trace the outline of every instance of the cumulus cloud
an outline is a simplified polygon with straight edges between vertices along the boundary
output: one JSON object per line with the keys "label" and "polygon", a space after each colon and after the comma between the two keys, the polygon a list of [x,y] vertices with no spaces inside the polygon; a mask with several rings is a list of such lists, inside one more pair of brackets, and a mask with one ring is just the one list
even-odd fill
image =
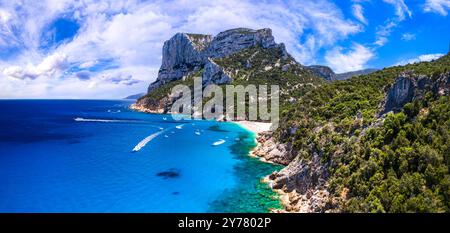
{"label": "cumulus cloud", "polygon": [[55,53],[45,58],[40,64],[36,65],[29,64],[23,67],[19,66],[9,66],[4,69],[3,74],[10,77],[21,79],[29,78],[30,79],[35,79],[40,76],[46,76],[50,77],[55,75],[61,72],[68,67],[67,56],[63,54]]}
{"label": "cumulus cloud", "polygon": [[363,5],[357,4],[353,4],[352,7],[352,12],[353,16],[361,22],[365,24],[368,24],[368,22],[366,18],[364,16],[364,10],[362,6]]}
{"label": "cumulus cloud", "polygon": [[417,57],[404,60],[401,61],[393,65],[396,65],[394,66],[402,65],[411,64],[419,62],[430,61],[435,60],[445,55],[446,54],[442,54],[439,53],[435,54],[424,54]]}
{"label": "cumulus cloud", "polygon": [[448,12],[449,9],[450,11],[450,1],[448,0],[426,0],[423,10],[426,12],[438,13],[439,14],[443,16],[447,16]]}
{"label": "cumulus cloud", "polygon": [[[11,52],[11,56],[0,56],[0,76],[11,77],[7,78],[0,77],[0,84],[8,87],[0,95],[1,99],[16,96],[19,89],[27,97],[42,97],[49,98],[70,95],[91,98],[102,98],[103,94],[109,93],[109,98],[120,97],[128,90],[128,94],[145,90],[148,84],[156,78],[161,61],[162,43],[177,32],[188,32],[214,34],[224,30],[237,27],[261,28],[268,27],[272,29],[277,42],[284,42],[289,52],[300,62],[309,64],[316,61],[318,51],[323,48],[333,46],[336,42],[361,31],[361,26],[357,23],[347,19],[336,5],[328,0],[308,1],[298,1],[292,0],[280,1],[224,0],[213,1],[205,0],[186,1],[182,0],[165,1],[159,0],[151,1],[129,0],[104,1],[84,0],[77,1],[63,0],[52,0],[34,1],[30,0],[4,1],[0,0],[0,49]],[[49,24],[62,17],[78,24],[77,34],[56,46],[43,50],[41,38]],[[91,90],[80,90],[80,86],[91,86]]]}
{"label": "cumulus cloud", "polygon": [[346,50],[341,47],[336,47],[326,53],[325,58],[327,63],[335,72],[340,73],[358,70],[364,69],[367,62],[373,58],[374,54],[372,50],[358,43],[354,43],[350,49]]}

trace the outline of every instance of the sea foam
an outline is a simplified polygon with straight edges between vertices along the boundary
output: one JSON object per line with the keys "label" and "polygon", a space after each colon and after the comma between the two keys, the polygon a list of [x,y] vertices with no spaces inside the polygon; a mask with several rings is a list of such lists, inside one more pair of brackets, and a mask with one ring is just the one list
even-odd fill
{"label": "sea foam", "polygon": [[142,123],[149,127],[158,128],[156,129],[163,130],[164,128],[159,126],[147,124],[148,123],[144,121],[132,120],[125,120],[107,119],[98,119],[84,118],[78,117],[73,119],[75,120],[73,121],[82,122],[92,122],[111,123]]}
{"label": "sea foam", "polygon": [[[172,127],[165,129],[160,131],[152,134],[145,138],[141,141],[134,147],[132,151],[135,152],[139,151],[140,150],[144,147],[151,141],[155,138],[164,133],[174,128]],[[175,128],[181,129],[183,125],[179,125]],[[177,127],[182,126],[179,128]],[[172,133],[174,133],[173,130]],[[167,136],[168,137],[166,134],[165,137]]]}
{"label": "sea foam", "polygon": [[116,122],[135,122],[137,121],[127,120],[120,120],[104,119],[93,119],[77,117],[78,118],[74,118],[75,121],[80,122],[103,122],[107,123]]}
{"label": "sea foam", "polygon": [[152,134],[145,138],[141,141],[134,147],[132,151],[135,152],[139,151],[140,150],[149,142],[164,132],[162,131],[158,132]]}

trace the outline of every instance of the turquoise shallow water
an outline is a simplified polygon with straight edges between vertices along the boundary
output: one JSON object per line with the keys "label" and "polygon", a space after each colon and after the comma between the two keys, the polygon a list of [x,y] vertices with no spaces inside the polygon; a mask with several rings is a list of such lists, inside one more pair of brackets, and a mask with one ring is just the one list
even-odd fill
{"label": "turquoise shallow water", "polygon": [[220,123],[209,121],[173,121],[170,115],[158,115],[139,113],[128,110],[129,101],[70,100],[0,100],[0,212],[264,212],[271,208],[279,207],[278,200],[274,199],[274,193],[258,180],[280,167],[262,163],[248,156],[248,151],[255,146],[253,134],[232,123]]}

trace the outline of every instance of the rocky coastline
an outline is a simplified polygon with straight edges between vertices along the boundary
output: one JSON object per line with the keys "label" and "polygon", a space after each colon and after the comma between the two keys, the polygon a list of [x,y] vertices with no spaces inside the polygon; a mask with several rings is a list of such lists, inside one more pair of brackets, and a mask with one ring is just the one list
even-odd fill
{"label": "rocky coastline", "polygon": [[316,164],[320,164],[318,156],[312,162],[306,163],[301,161],[290,163],[295,159],[288,146],[275,142],[272,136],[272,131],[257,132],[257,146],[250,152],[250,156],[258,158],[263,162],[284,165],[285,167],[279,171],[276,171],[262,178],[262,182],[267,183],[272,190],[277,193],[280,201],[284,209],[274,209],[270,212],[277,213],[310,213],[325,212],[331,203],[329,193],[326,188],[326,183],[324,179],[313,181],[318,173],[324,173],[325,168]]}
{"label": "rocky coastline", "polygon": [[[257,158],[262,162],[281,165],[285,166],[282,170],[273,172],[273,173],[261,178],[261,182],[266,183],[278,195],[280,202],[284,209],[272,209],[271,212],[276,213],[294,213],[298,212],[302,213],[325,212],[325,209],[329,209],[330,202],[329,193],[326,188],[325,179],[318,180],[316,175],[325,173],[325,167],[321,165],[318,156],[310,162],[306,163],[302,161],[291,163],[295,158],[295,154],[288,145],[282,144],[275,141],[273,137],[273,133],[270,129],[271,123],[247,121],[233,121],[237,124],[246,129],[255,133],[256,137],[255,139],[257,144],[253,150],[249,152],[249,156]],[[142,105],[138,104],[131,104],[130,109],[141,112],[153,114],[165,114],[164,108],[149,109]]]}

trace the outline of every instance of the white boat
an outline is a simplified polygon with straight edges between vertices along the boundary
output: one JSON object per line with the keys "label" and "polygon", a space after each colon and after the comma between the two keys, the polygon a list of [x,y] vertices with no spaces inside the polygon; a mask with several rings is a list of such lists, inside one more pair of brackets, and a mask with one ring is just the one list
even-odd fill
{"label": "white boat", "polygon": [[221,139],[219,141],[215,142],[211,145],[216,146],[217,146],[222,144],[226,142],[225,140]]}

